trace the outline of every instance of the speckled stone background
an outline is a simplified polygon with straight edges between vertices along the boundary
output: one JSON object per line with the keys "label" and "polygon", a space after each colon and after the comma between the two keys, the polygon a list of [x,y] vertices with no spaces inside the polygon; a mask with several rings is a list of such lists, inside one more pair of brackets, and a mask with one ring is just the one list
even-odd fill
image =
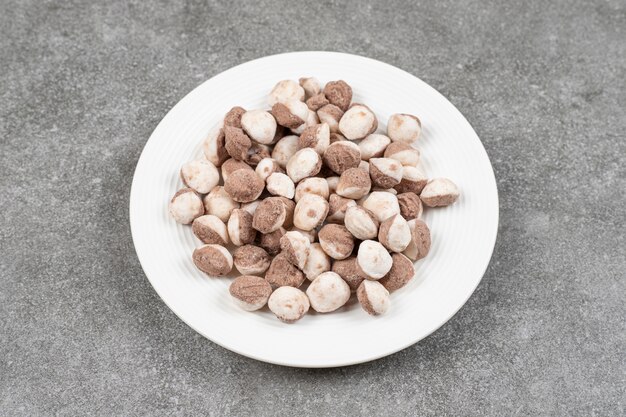
{"label": "speckled stone background", "polygon": [[[319,1],[201,2],[0,0],[0,415],[235,415],[239,416],[464,415],[624,415],[626,362],[625,288],[626,260],[626,4],[622,1],[391,1],[387,2]],[[134,166],[149,135],[168,110],[199,83],[232,66],[265,55],[298,50],[336,50],[384,60],[418,76],[448,97],[470,121],[483,141],[493,163],[500,192],[501,218],[495,253],[481,285],[462,310],[435,334],[398,354],[370,363],[341,369],[305,370],[279,367],[244,358],[211,343],[181,322],[154,293],[135,256],[128,223],[129,192]]]}

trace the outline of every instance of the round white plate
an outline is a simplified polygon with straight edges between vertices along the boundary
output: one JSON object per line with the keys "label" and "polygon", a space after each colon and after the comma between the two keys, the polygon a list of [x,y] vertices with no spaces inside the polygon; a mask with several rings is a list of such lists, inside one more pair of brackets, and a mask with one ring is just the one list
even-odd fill
{"label": "round white plate", "polygon": [[[136,252],[146,275],[161,298],[181,319],[198,332],[214,342],[237,353],[266,362],[297,367],[332,367],[366,362],[394,353],[419,341],[440,327],[460,309],[479,283],[489,262],[495,242],[498,223],[498,198],[494,174],[486,152],[475,132],[459,111],[442,95],[413,75],[379,61],[347,54],[324,52],[297,52],[265,57],[234,67],[206,81],[181,100],[159,124],[148,141],[138,162],[133,181],[130,202],[130,220]],[[458,184],[462,197],[451,207],[425,210],[424,219],[431,228],[432,246],[428,257],[416,263],[416,277],[404,288],[392,293],[390,310],[381,317],[368,316],[354,300],[341,310],[328,314],[309,314],[295,324],[283,324],[266,309],[253,313],[242,311],[232,301],[227,289],[232,278],[210,278],[196,269],[190,258],[194,248],[201,245],[189,227],[175,223],[168,214],[168,201],[182,185],[179,175],[180,165],[202,155],[201,145],[207,134],[231,107],[238,105],[248,109],[267,108],[266,95],[278,80],[297,79],[303,76],[316,76],[322,83],[343,78],[353,87],[354,101],[367,104],[379,117],[379,132],[385,132],[387,119],[394,113],[411,113],[421,118],[424,133],[416,145],[422,153],[422,164],[429,177],[448,177]]]}

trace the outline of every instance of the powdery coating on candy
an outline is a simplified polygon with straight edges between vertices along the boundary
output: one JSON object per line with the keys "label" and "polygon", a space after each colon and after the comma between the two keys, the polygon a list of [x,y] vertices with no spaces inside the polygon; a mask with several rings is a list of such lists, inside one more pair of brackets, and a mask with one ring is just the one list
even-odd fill
{"label": "powdery coating on candy", "polygon": [[258,176],[263,180],[266,181],[269,176],[275,172],[279,172],[284,173],[278,162],[271,158],[263,158],[257,165],[255,171]]}
{"label": "powdery coating on candy", "polygon": [[247,311],[254,311],[263,307],[267,302],[272,292],[271,285],[261,277],[248,275],[244,275],[235,279],[231,284],[229,288],[229,292],[238,306]]}
{"label": "powdery coating on candy", "polygon": [[[262,110],[250,110],[243,114],[241,121],[242,128],[248,135],[252,139],[261,144],[268,144],[272,143],[276,132],[277,126],[276,120],[274,118],[269,112]],[[228,144],[228,133],[227,135],[227,146]]]}
{"label": "powdery coating on candy", "polygon": [[298,183],[302,179],[316,175],[320,171],[322,164],[319,154],[312,148],[305,148],[296,152],[289,160],[286,167],[287,173],[294,183]]}
{"label": "powdery coating on candy", "polygon": [[308,98],[320,93],[321,87],[319,80],[314,77],[304,77],[299,79],[299,85],[304,88],[305,93],[305,97]]}
{"label": "powdery coating on candy", "polygon": [[370,240],[366,240],[360,243],[357,255],[357,263],[362,272],[370,279],[378,280],[388,273],[392,266],[392,260],[391,256],[383,245],[376,241]]}
{"label": "powdery coating on candy", "polygon": [[241,122],[242,115],[247,111],[239,106],[235,106],[225,115],[223,124],[226,126],[230,126],[240,128],[242,127]]}
{"label": "powdery coating on candy", "polygon": [[423,210],[422,202],[419,196],[414,193],[408,192],[397,195],[401,215],[407,220],[415,219],[421,217]]}
{"label": "powdery coating on candy", "polygon": [[335,81],[328,82],[325,86],[323,91],[325,96],[329,101],[331,103],[338,107],[345,112],[349,108],[352,98],[352,89],[344,80],[339,80]]}
{"label": "powdery coating on candy", "polygon": [[332,271],[340,275],[343,280],[348,284],[350,288],[353,292],[357,290],[362,281],[366,279],[366,277],[363,273],[358,266],[357,261],[355,256],[352,256],[346,259],[333,262]]}
{"label": "powdery coating on candy", "polygon": [[271,108],[276,102],[284,103],[290,100],[296,100],[303,101],[305,97],[305,91],[299,84],[292,80],[284,80],[278,82],[269,93],[268,101]]}
{"label": "powdery coating on candy", "polygon": [[252,245],[245,245],[236,249],[233,253],[233,263],[239,272],[245,275],[261,275],[269,268],[271,259],[267,251],[260,247]]}
{"label": "powdery coating on candy", "polygon": [[321,274],[312,281],[306,292],[312,308],[318,312],[325,313],[334,311],[346,304],[350,297],[350,288],[346,282],[337,274],[329,271]]}
{"label": "powdery coating on candy", "polygon": [[266,273],[265,278],[272,286],[274,288],[285,286],[300,287],[305,279],[304,274],[294,265],[290,262],[287,254],[281,252],[272,260],[269,268]]}
{"label": "powdery coating on candy", "polygon": [[234,172],[241,169],[250,170],[254,170],[247,163],[243,161],[239,161],[232,158],[230,158],[223,163],[221,167],[222,179],[227,182],[228,177]]}
{"label": "powdery coating on candy", "polygon": [[222,127],[217,127],[210,131],[203,143],[203,151],[205,158],[217,167],[221,166],[223,162],[227,160],[229,157],[225,147],[225,134]]}
{"label": "powdery coating on candy", "polygon": [[431,244],[431,238],[430,231],[426,223],[418,219],[414,219],[408,222],[411,229],[412,235],[411,241],[403,253],[405,256],[414,261],[420,260],[426,256],[430,250]]}
{"label": "powdery coating on candy", "polygon": [[200,196],[195,191],[190,188],[185,188],[180,190],[174,195],[169,204],[169,212],[176,222],[183,224],[188,224],[198,217],[204,214],[205,210]]}
{"label": "powdery coating on candy", "polygon": [[214,215],[224,222],[227,222],[232,211],[240,206],[239,203],[235,202],[222,186],[216,186],[209,194],[204,197],[203,201],[206,214]]}
{"label": "powdery coating on candy", "polygon": [[294,135],[290,135],[282,138],[276,143],[272,152],[272,158],[284,169],[291,158],[298,150],[298,136]]}
{"label": "powdery coating on candy", "polygon": [[305,128],[300,137],[299,136],[298,146],[300,149],[307,148],[313,148],[321,156],[328,147],[330,143],[329,141],[330,133],[328,125],[325,123],[316,125]]}
{"label": "powdery coating on candy", "polygon": [[329,104],[328,100],[323,93],[322,93],[315,95],[306,100],[306,104],[310,110],[314,111],[315,112],[321,108]]}
{"label": "powdery coating on candy", "polygon": [[383,314],[388,310],[390,303],[390,299],[388,290],[378,282],[366,280],[362,282],[357,291],[357,297],[363,309],[370,315],[378,315]]}
{"label": "powdery coating on candy", "polygon": [[271,114],[275,117],[277,124],[289,128],[296,128],[303,124],[304,120],[291,112],[287,106],[281,103],[277,103],[272,107]]}
{"label": "powdery coating on candy", "polygon": [[259,244],[262,248],[266,250],[269,255],[274,256],[280,252],[280,238],[285,234],[285,229],[281,227],[277,230],[266,234],[262,234],[259,240]]}
{"label": "powdery coating on candy", "polygon": [[376,217],[379,222],[382,222],[390,217],[400,213],[400,210],[397,198],[394,194],[383,191],[374,191],[361,202],[363,207],[371,211]]}
{"label": "powdery coating on candy", "polygon": [[229,251],[221,245],[209,244],[195,249],[192,256],[193,261],[197,268],[203,272],[211,276],[222,276],[227,274],[232,270],[233,260]]}
{"label": "powdery coating on candy", "polygon": [[361,152],[361,159],[367,162],[370,158],[379,157],[383,155],[387,147],[391,142],[390,138],[384,135],[380,134],[370,134],[358,144],[359,148]]}
{"label": "powdery coating on candy", "polygon": [[273,195],[282,196],[290,199],[294,197],[295,191],[295,187],[293,182],[290,177],[282,173],[276,172],[270,175],[267,179],[267,189],[269,193]]}
{"label": "powdery coating on candy", "polygon": [[305,194],[298,202],[296,205],[294,215],[294,225],[298,228],[306,231],[311,230],[322,224],[328,214],[329,206],[327,201],[318,195],[312,194]]}
{"label": "powdery coating on candy", "polygon": [[354,143],[347,141],[339,141],[330,145],[323,154],[323,161],[331,170],[340,175],[347,170],[351,168],[358,168],[361,161],[361,153],[359,147]]}
{"label": "powdery coating on candy", "polygon": [[192,231],[196,237],[206,244],[212,244],[227,245],[230,241],[226,226],[217,216],[211,215],[204,215],[195,219],[192,224]]}
{"label": "powdery coating on candy", "polygon": [[232,212],[228,222],[228,231],[231,240],[234,245],[239,246],[252,243],[256,237],[256,230],[252,227],[253,215],[242,209],[234,209]]}
{"label": "powdery coating on candy", "polygon": [[320,230],[318,234],[319,241],[322,248],[331,258],[338,260],[344,259],[350,256],[354,248],[354,237],[345,226],[336,224],[325,224]]}
{"label": "powdery coating on candy", "polygon": [[354,200],[342,197],[337,194],[332,194],[329,198],[329,212],[326,221],[329,223],[343,223],[345,218],[346,211],[349,207],[356,206],[356,202]]}
{"label": "powdery coating on candy", "polygon": [[405,250],[411,241],[412,236],[412,232],[406,220],[399,214],[393,216],[382,222],[379,229],[378,238],[379,242],[389,250],[393,252],[401,252]]}
{"label": "powdery coating on candy", "polygon": [[270,197],[262,201],[257,208],[253,216],[253,228],[264,234],[268,234],[277,230],[284,224],[286,216],[286,209],[284,203],[277,197]]}
{"label": "powdery coating on candy", "polygon": [[361,240],[373,239],[378,236],[379,222],[375,215],[368,210],[358,205],[355,205],[347,208],[344,219],[344,224],[353,236]]}
{"label": "powdery coating on candy", "polygon": [[340,177],[337,185],[336,192],[340,196],[353,199],[358,199],[366,195],[371,190],[371,181],[369,173],[359,168],[350,168],[343,172]]}
{"label": "powdery coating on candy", "polygon": [[324,251],[319,243],[311,243],[308,256],[304,267],[302,270],[308,280],[312,280],[322,273],[331,270],[331,258]]}
{"label": "powdery coating on candy", "polygon": [[394,187],[398,192],[403,193],[410,192],[420,194],[427,183],[427,179],[426,175],[420,167],[405,166],[407,167],[404,167],[402,179],[400,183]]}
{"label": "powdery coating on candy", "polygon": [[445,178],[437,178],[428,182],[421,192],[420,197],[424,204],[430,207],[438,207],[450,205],[456,201],[460,194],[458,187],[450,180]]}
{"label": "powdery coating on candy", "polygon": [[292,323],[303,317],[308,311],[310,306],[309,301],[304,292],[296,288],[290,287],[282,287],[275,290],[270,297],[268,301],[268,306],[273,313],[282,321],[286,323]]}
{"label": "powdery coating on candy", "polygon": [[309,194],[315,194],[327,200],[329,196],[329,190],[327,181],[324,178],[314,177],[302,179],[298,185],[295,190],[295,201],[298,202],[304,195]]}
{"label": "powdery coating on candy", "polygon": [[200,160],[191,161],[183,165],[180,172],[183,183],[188,187],[193,189],[201,194],[205,194],[211,191],[219,182],[219,173],[216,167],[210,162],[201,158]]}
{"label": "powdery coating on candy", "polygon": [[390,139],[395,142],[396,141],[410,144],[414,142],[419,138],[421,131],[421,121],[415,116],[407,114],[395,114],[390,117],[387,126],[387,133]]}
{"label": "powdery coating on candy", "polygon": [[332,104],[327,104],[317,110],[317,115],[320,121],[320,122],[328,124],[331,133],[335,133],[339,132],[339,123],[344,114],[344,112],[338,107]]}
{"label": "powdery coating on candy", "polygon": [[385,189],[391,188],[399,184],[403,177],[403,166],[396,160],[389,158],[371,158],[369,161],[369,170],[372,183],[376,186]]}
{"label": "powdery coating on candy", "polygon": [[287,260],[293,264],[298,268],[302,270],[306,263],[309,254],[310,244],[311,244],[309,238],[301,233],[296,231],[289,231],[284,234],[280,240],[280,244],[282,252],[286,256]]}
{"label": "powdery coating on candy", "polygon": [[339,123],[339,130],[347,139],[352,140],[362,139],[375,131],[379,125],[375,115],[367,106],[360,104],[354,104],[348,109],[342,117]]}
{"label": "powdery coating on candy", "polygon": [[417,166],[419,162],[420,158],[420,151],[407,144],[402,142],[394,142],[389,144],[385,150],[384,155],[385,158],[390,158],[394,159],[398,161],[404,166]]}
{"label": "powdery coating on candy", "polygon": [[230,174],[225,182],[224,187],[225,191],[230,195],[233,200],[242,203],[250,202],[256,200],[262,193],[265,187],[264,181],[252,170],[240,169]]}
{"label": "powdery coating on candy", "polygon": [[393,253],[392,258],[393,263],[391,269],[388,274],[381,278],[378,282],[386,288],[390,292],[394,291],[403,287],[415,276],[415,270],[413,262],[404,255],[399,253]]}
{"label": "powdery coating on candy", "polygon": [[250,139],[242,129],[228,126],[224,127],[225,137],[225,146],[226,150],[231,157],[236,160],[243,161],[247,159],[248,151],[252,145],[252,143]]}

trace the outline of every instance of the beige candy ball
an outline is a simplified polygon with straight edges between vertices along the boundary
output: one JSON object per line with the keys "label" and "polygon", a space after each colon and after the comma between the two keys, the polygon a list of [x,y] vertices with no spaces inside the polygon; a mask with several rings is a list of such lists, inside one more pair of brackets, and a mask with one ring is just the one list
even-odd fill
{"label": "beige candy ball", "polygon": [[313,176],[320,172],[322,164],[321,158],[315,150],[311,148],[303,148],[295,153],[289,160],[286,167],[287,173],[294,183],[298,183],[302,179]]}
{"label": "beige candy ball", "polygon": [[403,167],[401,163],[391,158],[371,158],[369,161],[369,171],[372,182],[375,186],[385,189],[391,188],[399,184],[403,177]]}
{"label": "beige candy ball", "polygon": [[273,292],[268,301],[268,307],[280,320],[286,323],[292,323],[302,318],[308,311],[310,306],[309,299],[303,291],[293,287],[286,286],[278,288]]}
{"label": "beige candy ball", "polygon": [[383,314],[388,310],[390,303],[389,291],[384,286],[378,282],[374,281],[364,280],[360,285],[357,291],[357,297],[363,309],[370,315],[378,315]]}
{"label": "beige candy ball", "polygon": [[234,265],[239,272],[244,275],[262,275],[269,268],[271,260],[270,255],[263,248],[249,244],[238,247],[233,253],[233,261]]}
{"label": "beige candy ball", "polygon": [[284,103],[290,100],[296,100],[303,101],[305,97],[305,91],[299,84],[292,80],[282,80],[277,83],[269,93],[268,102],[270,107],[277,103]]}
{"label": "beige candy ball", "polygon": [[423,189],[420,195],[422,202],[429,207],[438,207],[450,205],[456,201],[460,194],[458,187],[450,180],[445,178],[435,178],[437,179],[430,180]]}
{"label": "beige candy ball", "polygon": [[407,114],[395,114],[390,117],[387,126],[387,134],[392,141],[410,144],[418,140],[421,132],[421,121],[415,116]]}
{"label": "beige candy ball", "polygon": [[305,194],[298,202],[296,205],[294,215],[294,224],[296,227],[306,231],[311,230],[322,224],[328,214],[329,206],[327,201],[323,198],[315,194]]}
{"label": "beige candy ball", "polygon": [[299,182],[295,190],[295,198],[296,204],[305,194],[315,194],[327,200],[329,197],[329,192],[328,183],[325,178],[314,177],[310,177],[304,179]]}
{"label": "beige candy ball", "polygon": [[368,161],[370,158],[379,157],[383,155],[387,147],[392,141],[387,136],[380,134],[370,134],[358,144],[361,154],[361,159],[364,161]]}
{"label": "beige candy ball", "polygon": [[287,197],[285,198],[291,199],[294,197],[295,191],[295,187],[293,182],[290,177],[283,173],[275,172],[268,177],[266,183],[266,187],[268,192],[273,195]]}
{"label": "beige candy ball", "polygon": [[361,206],[355,205],[347,208],[344,219],[344,224],[353,236],[361,240],[373,239],[377,237],[379,228],[379,222],[376,216],[372,212]]}
{"label": "beige candy ball", "polygon": [[195,219],[192,224],[192,231],[196,237],[206,244],[212,244],[227,245],[230,241],[226,226],[217,216],[211,215],[204,215]]}
{"label": "beige candy ball", "polygon": [[335,133],[339,132],[339,123],[344,114],[344,112],[338,107],[332,104],[327,104],[318,109],[316,113],[321,123],[326,123],[329,127],[330,133]]}
{"label": "beige candy ball", "polygon": [[392,259],[386,248],[379,242],[371,240],[366,240],[360,243],[357,255],[357,263],[359,267],[368,278],[376,280],[380,279],[388,273],[392,266]]}
{"label": "beige candy ball", "polygon": [[340,177],[337,185],[336,192],[339,195],[346,198],[358,199],[368,194],[371,188],[371,181],[369,173],[359,168],[350,168],[343,172]]}
{"label": "beige candy ball", "polygon": [[312,308],[316,311],[321,313],[325,313],[334,311],[346,304],[350,297],[350,288],[346,282],[337,274],[329,271],[321,274],[312,281],[306,292]]}
{"label": "beige candy ball", "polygon": [[203,159],[187,162],[182,166],[180,174],[183,181],[186,186],[193,189],[201,194],[208,194],[219,182],[219,172],[215,166],[210,162]]}
{"label": "beige candy ball", "polygon": [[176,222],[183,224],[190,224],[197,218],[203,215],[205,211],[201,198],[195,191],[190,188],[185,188],[178,191],[172,198],[169,204],[169,212]]}
{"label": "beige candy ball", "polygon": [[240,207],[239,203],[235,202],[222,186],[216,186],[209,194],[205,196],[203,200],[206,213],[214,215],[224,222],[227,222],[230,216],[231,211]]}
{"label": "beige candy ball", "polygon": [[339,130],[343,136],[350,140],[362,139],[375,131],[379,125],[375,115],[367,106],[360,104],[354,104],[343,115],[339,123]]}
{"label": "beige candy ball", "polygon": [[336,224],[325,224],[320,230],[318,234],[319,241],[322,248],[331,258],[338,260],[345,259],[351,255],[354,247],[354,237],[345,226]]}
{"label": "beige candy ball", "polygon": [[252,140],[262,144],[268,144],[272,143],[276,132],[277,126],[276,120],[269,112],[262,110],[250,110],[243,114],[241,121],[242,128]]}
{"label": "beige candy ball", "polygon": [[395,194],[383,191],[374,191],[362,201],[362,206],[371,211],[376,217],[379,222],[382,222],[390,217],[400,213],[399,203]]}
{"label": "beige candy ball", "polygon": [[412,238],[411,233],[412,233],[408,223],[400,214],[396,214],[381,223],[379,230],[378,237],[379,242],[389,250],[393,252],[402,252],[407,248]]}

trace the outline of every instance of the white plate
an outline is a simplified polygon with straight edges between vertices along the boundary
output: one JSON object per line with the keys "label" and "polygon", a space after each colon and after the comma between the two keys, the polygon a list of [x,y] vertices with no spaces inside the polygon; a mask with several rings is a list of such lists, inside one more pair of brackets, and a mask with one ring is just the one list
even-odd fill
{"label": "white plate", "polygon": [[[203,83],[180,101],[159,124],[148,141],[138,162],[133,181],[130,202],[130,220],[136,252],[146,275],[161,298],[188,325],[212,341],[230,350],[265,362],[298,367],[333,367],[370,361],[396,352],[424,338],[441,326],[457,312],[470,296],[480,281],[489,262],[495,242],[498,223],[498,198],[494,174],[487,155],[476,133],[457,109],[438,92],[411,74],[379,61],[353,55],[325,52],[298,52],[265,57],[232,68]],[[355,102],[364,102],[379,116],[379,131],[385,132],[387,118],[394,113],[411,113],[419,116],[423,124],[423,134],[416,146],[421,150],[423,167],[430,177],[449,177],[460,186],[461,198],[451,207],[425,210],[424,219],[432,231],[432,248],[427,258],[416,263],[416,277],[404,288],[392,294],[391,309],[381,317],[370,317],[354,302],[341,310],[330,314],[309,314],[295,324],[283,324],[267,310],[251,313],[240,310],[230,299],[228,288],[231,278],[209,278],[195,268],[191,260],[192,250],[199,245],[189,226],[176,224],[168,214],[168,201],[181,185],[179,170],[183,163],[202,155],[201,144],[209,131],[232,106],[240,105],[248,109],[267,107],[266,95],[276,82],[283,79],[297,79],[302,76],[314,76],[323,82],[339,79],[346,80],[353,88]]]}

